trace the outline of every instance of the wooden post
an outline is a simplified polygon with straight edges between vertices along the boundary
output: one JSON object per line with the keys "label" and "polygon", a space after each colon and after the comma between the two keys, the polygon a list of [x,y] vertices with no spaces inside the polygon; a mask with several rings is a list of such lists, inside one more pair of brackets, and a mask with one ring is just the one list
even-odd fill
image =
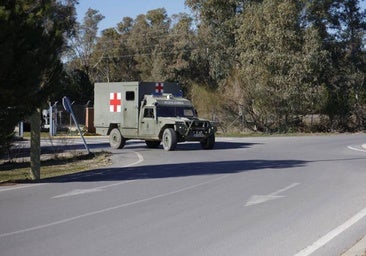
{"label": "wooden post", "polygon": [[86,122],[85,122],[87,129],[88,133],[95,133],[94,120],[94,108],[90,107],[87,107],[86,110]]}

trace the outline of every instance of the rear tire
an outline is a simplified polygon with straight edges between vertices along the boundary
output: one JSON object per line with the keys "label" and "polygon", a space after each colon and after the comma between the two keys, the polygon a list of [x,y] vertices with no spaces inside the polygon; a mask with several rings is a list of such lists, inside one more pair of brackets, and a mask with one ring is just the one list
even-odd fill
{"label": "rear tire", "polygon": [[126,141],[124,137],[122,135],[119,129],[115,128],[110,132],[109,138],[109,142],[111,147],[115,149],[122,149],[125,145]]}
{"label": "rear tire", "polygon": [[202,148],[206,150],[209,150],[214,148],[215,140],[215,134],[210,135],[208,138],[207,138],[201,141],[200,142]]}
{"label": "rear tire", "polygon": [[164,150],[168,151],[172,151],[175,150],[177,143],[177,137],[175,132],[174,129],[170,128],[166,128],[163,133],[162,140]]}

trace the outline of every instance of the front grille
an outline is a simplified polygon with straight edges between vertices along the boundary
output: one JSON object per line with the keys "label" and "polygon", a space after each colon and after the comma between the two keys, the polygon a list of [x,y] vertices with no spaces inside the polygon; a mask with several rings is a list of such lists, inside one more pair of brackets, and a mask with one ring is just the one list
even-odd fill
{"label": "front grille", "polygon": [[197,129],[204,129],[208,127],[209,127],[209,123],[208,122],[200,121],[192,121],[192,123],[187,123],[187,126],[194,130]]}

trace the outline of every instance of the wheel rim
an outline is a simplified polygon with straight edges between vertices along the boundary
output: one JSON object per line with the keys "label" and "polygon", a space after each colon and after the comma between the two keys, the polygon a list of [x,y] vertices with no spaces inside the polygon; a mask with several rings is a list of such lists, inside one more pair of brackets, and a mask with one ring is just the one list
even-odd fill
{"label": "wheel rim", "polygon": [[112,141],[115,143],[118,143],[119,141],[119,137],[115,132],[112,137]]}
{"label": "wheel rim", "polygon": [[113,129],[110,134],[109,141],[112,148],[116,148],[117,149],[123,148],[124,144],[123,140],[124,140],[121,134],[118,129]]}
{"label": "wheel rim", "polygon": [[164,134],[164,143],[163,143],[165,148],[168,148],[170,143],[170,138],[168,134]]}

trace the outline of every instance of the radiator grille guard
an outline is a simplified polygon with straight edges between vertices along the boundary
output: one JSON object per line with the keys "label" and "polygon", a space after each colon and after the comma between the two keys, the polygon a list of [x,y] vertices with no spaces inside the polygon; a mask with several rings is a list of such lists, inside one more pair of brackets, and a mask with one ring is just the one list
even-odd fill
{"label": "radiator grille guard", "polygon": [[184,124],[177,125],[177,131],[180,136],[180,140],[184,141],[185,140],[190,141],[201,140],[206,138],[214,134],[216,129],[215,128],[211,123],[210,121],[198,120],[192,120],[188,121],[185,121]]}

